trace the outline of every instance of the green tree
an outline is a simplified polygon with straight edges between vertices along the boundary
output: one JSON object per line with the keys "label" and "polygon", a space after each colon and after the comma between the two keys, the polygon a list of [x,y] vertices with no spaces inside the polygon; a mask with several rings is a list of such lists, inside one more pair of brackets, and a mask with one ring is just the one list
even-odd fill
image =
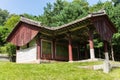
{"label": "green tree", "polygon": [[0,46],[3,46],[6,42],[6,38],[9,32],[9,30],[8,29],[4,27],[0,27]]}
{"label": "green tree", "polygon": [[4,26],[8,28],[9,30],[10,28],[10,31],[13,29],[19,20],[20,18],[20,16],[13,14],[6,20],[8,21],[6,21]]}
{"label": "green tree", "polygon": [[0,25],[3,25],[7,18],[8,18],[9,14],[10,13],[6,10],[4,10],[0,9]]}
{"label": "green tree", "polygon": [[100,10],[104,8],[104,2],[103,4],[100,0],[98,3],[90,7],[89,10],[90,13],[94,12],[98,12]]}
{"label": "green tree", "polygon": [[103,57],[102,56],[101,54],[102,50],[101,52],[101,47],[103,47],[103,43],[99,38],[95,38],[97,39],[94,39],[94,47],[98,49],[99,58]]}
{"label": "green tree", "polygon": [[7,45],[6,43],[6,47],[9,58],[11,62],[15,62],[16,60],[15,61],[16,57],[15,59],[16,51],[16,46],[12,44],[8,43]]}
{"label": "green tree", "polygon": [[[116,20],[115,20],[116,17],[115,16],[117,16],[117,14],[114,11],[117,11],[115,10],[115,6],[112,4],[112,2],[109,1],[107,1],[103,3],[102,2],[99,2],[91,7],[90,9],[91,12],[96,12],[102,9],[104,9],[112,21],[113,23],[116,23]],[[119,35],[118,35],[119,33],[115,34],[112,40],[112,42],[111,41],[109,42],[110,43],[110,46],[111,48],[109,50],[111,49],[110,53],[111,52],[112,60],[114,60],[114,48],[113,45],[115,45],[116,43],[118,43],[119,40]],[[94,39],[95,47],[98,48],[100,54],[100,47],[102,47],[102,43],[98,39]],[[119,24],[116,24],[116,25],[119,25]],[[117,23],[119,22],[117,21]],[[117,35],[117,36],[116,35]],[[117,40],[117,41],[116,41]],[[118,45],[118,44],[117,45]]]}
{"label": "green tree", "polygon": [[43,20],[45,22],[42,22],[48,26],[50,26],[50,25],[52,22],[52,16],[53,16],[52,12],[53,14],[52,9],[52,4],[51,3],[47,3],[47,5],[48,6],[44,7],[44,11]]}
{"label": "green tree", "polygon": [[20,15],[22,16],[30,19],[34,19],[34,16],[26,13],[22,14]]}
{"label": "green tree", "polygon": [[48,25],[46,26],[52,26],[54,27],[59,26],[72,21],[76,19],[80,18],[88,14],[89,5],[87,1],[85,0],[73,0],[72,2],[68,2],[61,0],[57,0],[53,5],[49,3],[48,5],[47,3],[47,7],[44,8],[44,13],[43,17],[44,15],[44,20],[43,20],[44,22],[43,23]]}
{"label": "green tree", "polygon": [[32,15],[25,13],[20,15],[22,16],[36,21],[40,21],[39,18],[41,17]]}
{"label": "green tree", "polygon": [[114,2],[114,6],[115,6],[120,3],[120,0],[111,0]]}
{"label": "green tree", "polygon": [[120,13],[119,8],[120,10],[120,4],[117,5],[117,6],[110,8],[112,9],[107,9],[109,16],[116,27],[118,31],[118,33],[116,33],[113,37],[112,43],[115,45],[120,45],[119,40],[120,42],[120,21],[119,23],[120,19]]}
{"label": "green tree", "polygon": [[[120,10],[120,4],[116,3],[118,4],[113,5],[112,2],[106,2],[104,3],[105,9],[106,11],[113,23],[117,29],[119,31],[115,34],[114,34],[112,39],[110,43],[111,50],[112,60],[114,60],[114,54],[117,54],[119,53],[119,49],[116,48],[120,46],[119,40],[120,42],[120,22],[119,24],[120,18],[120,13],[119,8]],[[114,53],[114,52],[115,52],[116,53]]]}

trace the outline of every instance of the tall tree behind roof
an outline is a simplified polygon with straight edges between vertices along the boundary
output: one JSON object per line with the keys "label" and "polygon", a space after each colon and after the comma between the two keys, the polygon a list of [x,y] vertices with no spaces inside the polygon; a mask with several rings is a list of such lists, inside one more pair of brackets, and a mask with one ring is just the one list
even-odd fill
{"label": "tall tree behind roof", "polygon": [[120,3],[120,0],[111,0],[114,2],[114,6],[115,6]]}
{"label": "tall tree behind roof", "polygon": [[74,0],[71,2],[69,2],[61,0],[55,0],[57,1],[53,4],[48,3],[46,7],[44,8],[43,23],[46,24],[48,25],[46,26],[52,26],[54,27],[59,26],[72,21],[76,19],[80,18],[88,14],[89,5],[87,1],[85,0]]}
{"label": "tall tree behind roof", "polygon": [[19,20],[20,18],[21,17],[15,14],[13,14],[6,20],[8,21],[6,21],[4,26],[10,30],[11,31],[15,26]]}
{"label": "tall tree behind roof", "polygon": [[7,18],[8,18],[9,14],[10,13],[6,10],[4,10],[0,9],[0,25],[3,25]]}
{"label": "tall tree behind roof", "polygon": [[90,12],[92,13],[93,12],[97,12],[102,9],[105,7],[103,7],[104,3],[103,3],[99,0],[98,3],[90,7]]}

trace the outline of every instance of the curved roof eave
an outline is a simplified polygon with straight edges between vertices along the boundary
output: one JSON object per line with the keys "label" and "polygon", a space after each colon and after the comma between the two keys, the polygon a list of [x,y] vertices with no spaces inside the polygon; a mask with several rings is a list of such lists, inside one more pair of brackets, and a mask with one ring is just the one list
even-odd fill
{"label": "curved roof eave", "polygon": [[[113,30],[114,28],[114,33],[117,32],[117,31],[114,26],[112,22],[110,21],[108,16],[106,15],[105,11],[99,11],[101,12],[92,13],[85,17],[71,22],[63,25],[62,26],[54,27],[48,27],[41,25],[41,22],[36,21],[23,17],[22,16],[19,22],[18,22],[13,30],[9,35],[6,40],[9,41],[10,38],[13,33],[14,35],[14,33],[17,29],[19,26],[20,25],[23,23],[25,23],[31,25],[32,25],[41,29],[44,31],[47,31],[51,33],[54,33],[56,30],[59,31],[63,30],[73,25],[84,21],[87,20],[91,19],[96,17],[105,16],[109,23],[112,27]],[[73,26],[72,28],[74,28]]]}

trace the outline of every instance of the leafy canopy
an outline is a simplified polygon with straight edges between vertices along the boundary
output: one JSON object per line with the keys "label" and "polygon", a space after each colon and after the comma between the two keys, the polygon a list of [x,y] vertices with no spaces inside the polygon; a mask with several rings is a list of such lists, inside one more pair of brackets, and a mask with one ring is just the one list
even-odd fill
{"label": "leafy canopy", "polygon": [[11,30],[13,29],[19,20],[20,18],[20,16],[14,14],[10,16],[5,23],[5,25],[3,25]]}
{"label": "leafy canopy", "polygon": [[6,10],[4,10],[0,9],[0,25],[2,25],[3,26],[5,21],[6,21],[9,15],[9,12]]}
{"label": "leafy canopy", "polygon": [[43,21],[44,25],[46,25],[52,27],[50,26],[54,27],[59,26],[72,21],[76,19],[80,18],[88,14],[89,5],[87,1],[85,0],[73,0],[72,2],[68,2],[61,0],[55,0],[57,1],[53,4],[48,3],[46,7],[44,9]]}

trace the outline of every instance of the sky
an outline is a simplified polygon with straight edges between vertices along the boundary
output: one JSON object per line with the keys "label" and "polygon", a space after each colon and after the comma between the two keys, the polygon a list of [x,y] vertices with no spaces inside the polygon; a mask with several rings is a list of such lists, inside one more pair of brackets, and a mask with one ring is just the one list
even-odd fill
{"label": "sky", "polygon": [[[0,0],[0,7],[1,9],[5,9],[9,11],[7,12],[10,12],[12,15],[12,13],[19,14],[27,13],[33,15],[37,15],[35,16],[43,14],[44,10],[44,8],[46,5],[46,3],[51,2],[49,3],[53,3],[57,0]],[[86,0],[88,1],[90,5],[96,4],[99,0]],[[109,0],[100,0],[103,2],[107,1]],[[69,1],[73,1],[71,0],[66,0]]]}

